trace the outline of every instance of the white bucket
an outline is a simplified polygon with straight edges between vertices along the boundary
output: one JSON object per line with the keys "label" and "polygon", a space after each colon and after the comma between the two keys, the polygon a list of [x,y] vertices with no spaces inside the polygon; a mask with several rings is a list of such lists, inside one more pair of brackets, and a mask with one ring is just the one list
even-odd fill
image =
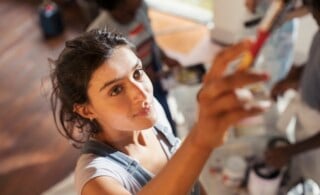
{"label": "white bucket", "polygon": [[249,177],[248,186],[248,190],[250,195],[277,195],[278,193],[279,188],[283,175],[282,171],[279,170],[275,171],[276,170],[270,171],[269,167],[264,167],[264,165],[256,165],[250,170]]}

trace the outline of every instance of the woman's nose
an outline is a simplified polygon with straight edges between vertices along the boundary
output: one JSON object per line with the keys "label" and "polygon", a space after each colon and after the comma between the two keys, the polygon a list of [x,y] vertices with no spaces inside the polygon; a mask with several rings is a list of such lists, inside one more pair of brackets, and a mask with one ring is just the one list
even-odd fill
{"label": "woman's nose", "polygon": [[130,98],[134,101],[140,101],[146,99],[147,97],[148,92],[144,85],[141,83],[132,81],[131,83],[130,81],[130,85],[129,94]]}

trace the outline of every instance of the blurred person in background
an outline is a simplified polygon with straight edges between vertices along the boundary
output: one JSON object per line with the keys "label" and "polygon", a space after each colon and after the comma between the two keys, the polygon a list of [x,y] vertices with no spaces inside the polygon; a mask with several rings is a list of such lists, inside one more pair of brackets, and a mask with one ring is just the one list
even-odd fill
{"label": "blurred person in background", "polygon": [[[305,64],[300,66],[293,66],[287,76],[276,84],[272,90],[272,97],[277,101],[277,97],[282,95],[289,89],[293,89],[298,90],[294,97],[291,101],[287,109],[297,118],[297,123],[295,133],[295,142],[290,145],[268,150],[265,155],[269,164],[279,168],[287,164],[291,160],[294,166],[292,174],[308,179],[313,179],[319,186],[320,182],[320,124],[320,93],[319,89],[320,83],[320,31],[318,30],[314,36],[309,52],[308,58]],[[320,25],[320,0],[307,0],[303,2],[313,16],[318,26]]]}

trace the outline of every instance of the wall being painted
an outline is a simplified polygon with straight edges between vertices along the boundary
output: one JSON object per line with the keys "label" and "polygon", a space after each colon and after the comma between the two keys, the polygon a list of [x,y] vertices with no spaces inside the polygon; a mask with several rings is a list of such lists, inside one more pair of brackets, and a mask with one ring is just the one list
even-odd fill
{"label": "wall being painted", "polygon": [[[211,36],[212,40],[219,42],[223,44],[230,44],[235,43],[247,36],[255,33],[249,32],[256,29],[247,30],[243,24],[245,20],[255,17],[247,11],[245,7],[244,0],[215,0],[214,5],[213,13],[214,23],[214,27],[211,31]],[[299,25],[297,34],[297,38],[295,44],[295,62],[299,64],[304,62],[306,60],[310,45],[314,34],[318,28],[315,21],[310,14],[309,14],[299,19]]]}

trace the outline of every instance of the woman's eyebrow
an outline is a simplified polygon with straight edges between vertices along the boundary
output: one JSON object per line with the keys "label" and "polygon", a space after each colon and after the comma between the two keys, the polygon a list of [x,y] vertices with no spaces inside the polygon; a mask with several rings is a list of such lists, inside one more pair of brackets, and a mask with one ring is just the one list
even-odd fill
{"label": "woman's eyebrow", "polygon": [[114,83],[120,81],[118,80],[122,80],[122,78],[117,78],[112,80],[111,80],[104,83],[102,87],[99,89],[99,93],[100,92],[108,86]]}
{"label": "woman's eyebrow", "polygon": [[141,67],[139,66],[142,66],[141,60],[137,59],[137,61],[135,65],[132,69],[132,70],[136,70],[137,69]]}

